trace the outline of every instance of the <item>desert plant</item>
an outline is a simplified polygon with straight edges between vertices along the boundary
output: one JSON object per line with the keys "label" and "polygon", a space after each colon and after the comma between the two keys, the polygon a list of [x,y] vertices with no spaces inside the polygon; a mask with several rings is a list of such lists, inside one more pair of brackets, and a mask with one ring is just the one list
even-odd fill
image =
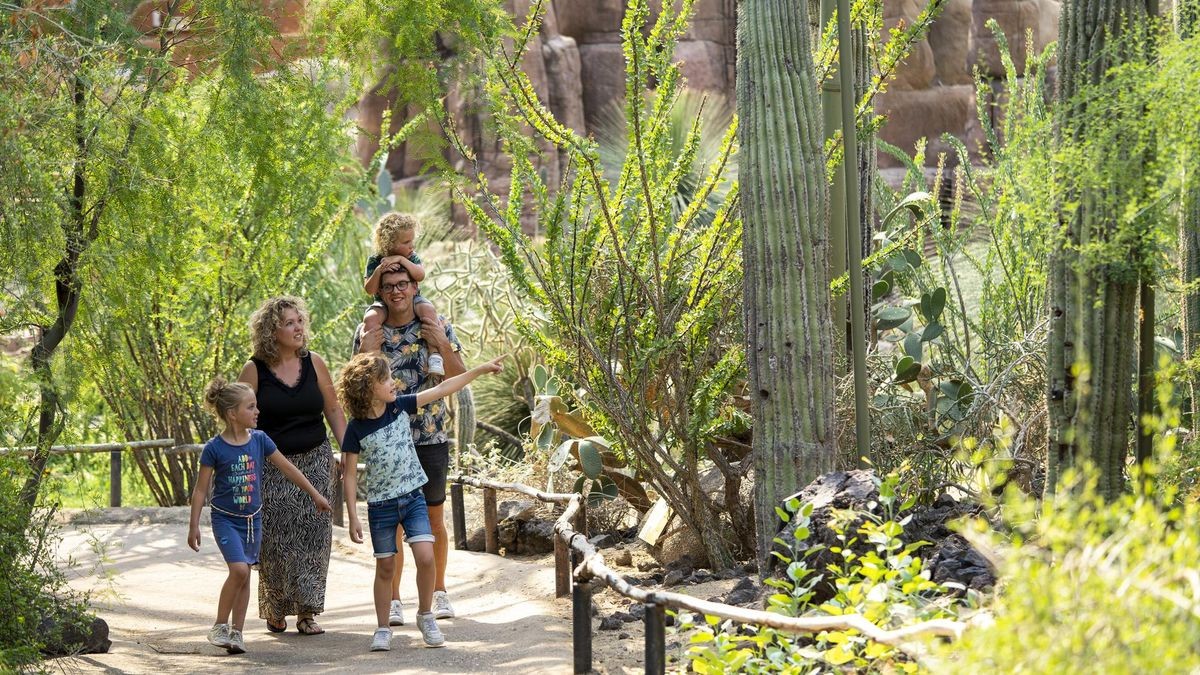
{"label": "desert plant", "polygon": [[[607,180],[595,144],[559,124],[534,94],[527,77],[516,67],[527,42],[518,41],[516,53],[489,63],[488,88],[498,132],[513,162],[511,188],[504,199],[483,188],[478,198],[464,189],[462,196],[475,221],[497,246],[519,292],[539,309],[534,316],[522,316],[521,328],[554,370],[583,391],[580,398],[597,433],[612,441],[614,450],[640,471],[702,540],[714,565],[729,565],[740,543],[727,523],[728,505],[712,503],[698,483],[701,463],[711,459],[732,481],[740,480],[740,471],[714,450],[712,422],[730,402],[727,388],[740,372],[742,356],[736,302],[740,275],[736,262],[740,225],[734,214],[738,194],[723,172],[735,148],[732,128],[726,132],[719,159],[702,172],[705,178],[690,204],[673,218],[679,182],[692,171],[701,134],[696,120],[681,151],[671,150],[668,122],[682,79],[672,59],[674,42],[685,30],[692,3],[685,2],[680,11],[666,7],[650,25],[648,3],[635,0],[625,12],[622,33],[627,64],[626,113],[629,134],[628,152],[616,183]],[[536,168],[537,150],[526,124],[567,156],[569,166],[560,185],[547,186]],[[697,218],[708,205],[708,195],[719,188],[728,190],[711,222]],[[546,240],[534,242],[522,230],[522,216],[534,215]],[[524,35],[534,34],[543,5],[537,4]],[[461,143],[457,148],[470,159],[474,155]],[[657,86],[653,96],[646,93],[653,81]]]}

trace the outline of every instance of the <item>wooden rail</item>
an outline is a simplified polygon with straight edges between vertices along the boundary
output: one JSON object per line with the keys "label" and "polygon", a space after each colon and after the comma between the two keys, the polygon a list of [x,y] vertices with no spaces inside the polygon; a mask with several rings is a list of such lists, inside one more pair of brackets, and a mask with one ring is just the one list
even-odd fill
{"label": "wooden rail", "polygon": [[[195,444],[176,445],[172,438],[111,443],[76,445],[51,446],[50,455],[108,453],[110,466],[110,507],[120,507],[122,503],[121,473],[122,469],[122,453],[127,450],[137,450],[156,449],[168,454],[187,454],[200,452],[203,446]],[[38,448],[31,446],[14,448],[0,448],[0,455],[32,455]]]}
{"label": "wooden rail", "polygon": [[495,508],[487,508],[490,492],[493,504],[497,490],[520,493],[547,503],[565,504],[565,509],[555,522],[556,597],[572,595],[574,673],[589,673],[592,669],[591,630],[592,596],[598,584],[604,584],[623,596],[645,604],[645,672],[657,675],[665,672],[665,609],[685,610],[742,623],[766,626],[791,633],[808,634],[829,630],[856,630],[874,641],[899,647],[919,637],[930,635],[958,638],[967,627],[966,623],[950,620],[932,620],[893,630],[885,630],[857,614],[832,616],[794,617],[702,600],[684,594],[648,590],[626,582],[622,576],[605,565],[603,557],[586,539],[585,499],[577,493],[545,493],[524,485],[490,481],[462,475],[451,478],[452,506],[456,549],[465,549],[466,543],[463,486],[467,485],[485,490],[485,538],[492,553],[492,542],[499,540]]}

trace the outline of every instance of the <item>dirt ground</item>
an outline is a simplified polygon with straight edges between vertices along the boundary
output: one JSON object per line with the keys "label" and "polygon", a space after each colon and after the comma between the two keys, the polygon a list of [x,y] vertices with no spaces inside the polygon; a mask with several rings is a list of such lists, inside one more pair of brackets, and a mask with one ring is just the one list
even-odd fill
{"label": "dirt ground", "polygon": [[[452,550],[447,585],[459,617],[441,622],[448,641],[445,649],[423,649],[414,622],[415,575],[409,562],[403,585],[408,625],[396,628],[392,652],[370,653],[368,647],[374,627],[371,594],[373,564],[369,544],[352,544],[345,529],[335,527],[325,613],[319,619],[327,634],[303,637],[291,625],[285,634],[270,634],[256,615],[256,585],[253,581],[246,630],[248,654],[231,656],[205,642],[225,569],[206,525],[200,553],[186,548],[187,507],[142,509],[112,509],[71,515],[58,550],[74,589],[92,593],[92,609],[110,624],[111,653],[58,659],[47,664],[53,669],[75,673],[274,672],[301,670],[312,673],[568,673],[572,671],[571,599],[555,600],[553,556],[512,558]],[[630,601],[608,589],[595,595],[597,611],[593,619],[593,664],[598,673],[642,673],[643,631],[641,621],[626,623],[616,630],[599,630],[601,619],[627,607]],[[733,581],[714,582],[673,589],[706,598],[727,592]],[[608,563],[626,574],[643,575],[636,567],[651,560],[645,552],[632,546],[633,559],[627,569]],[[668,654],[682,656],[681,639],[668,632]]]}

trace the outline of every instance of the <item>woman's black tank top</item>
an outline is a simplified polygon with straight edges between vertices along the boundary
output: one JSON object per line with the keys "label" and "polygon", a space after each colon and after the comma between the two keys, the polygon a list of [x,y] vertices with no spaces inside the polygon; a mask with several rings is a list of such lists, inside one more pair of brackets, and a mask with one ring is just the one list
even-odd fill
{"label": "woman's black tank top", "polygon": [[277,378],[266,363],[256,358],[251,359],[256,365],[258,376],[257,402],[259,409],[258,428],[268,435],[284,455],[294,455],[308,451],[322,444],[326,438],[326,430],[323,418],[324,402],[310,354],[302,357],[300,380],[295,386],[288,386]]}

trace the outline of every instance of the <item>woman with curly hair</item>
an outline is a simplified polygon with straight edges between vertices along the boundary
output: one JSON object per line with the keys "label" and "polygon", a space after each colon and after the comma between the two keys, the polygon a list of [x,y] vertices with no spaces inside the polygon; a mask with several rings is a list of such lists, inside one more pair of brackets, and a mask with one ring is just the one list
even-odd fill
{"label": "woman with curly hair", "polygon": [[[326,421],[340,447],[347,426],[326,364],[318,355],[307,350],[309,317],[303,301],[293,296],[281,296],[268,299],[251,317],[252,358],[245,365],[238,379],[255,390],[259,412],[258,428],[267,434],[279,449],[327,499],[332,500],[334,483],[338,478],[326,427]],[[270,632],[283,632],[287,627],[286,616],[297,615],[296,629],[302,634],[313,635],[325,632],[313,618],[323,611],[332,536],[332,524],[327,514],[316,513],[305,495],[272,466],[264,466],[262,489],[263,516],[258,597],[260,619],[265,619]]]}

